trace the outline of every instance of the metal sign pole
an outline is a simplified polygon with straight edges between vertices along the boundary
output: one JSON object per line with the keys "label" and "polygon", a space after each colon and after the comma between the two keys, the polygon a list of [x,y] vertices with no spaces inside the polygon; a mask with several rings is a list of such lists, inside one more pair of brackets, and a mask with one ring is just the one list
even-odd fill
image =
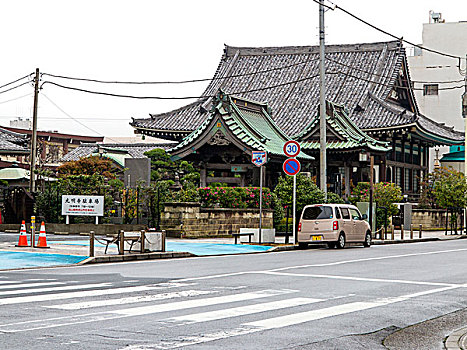
{"label": "metal sign pole", "polygon": [[292,240],[293,244],[296,244],[297,239],[296,234],[296,175],[294,175],[293,178],[293,220],[293,229]]}
{"label": "metal sign pole", "polygon": [[260,166],[260,190],[259,209],[259,234],[258,243],[261,243],[262,241],[262,198],[263,179],[263,166]]}

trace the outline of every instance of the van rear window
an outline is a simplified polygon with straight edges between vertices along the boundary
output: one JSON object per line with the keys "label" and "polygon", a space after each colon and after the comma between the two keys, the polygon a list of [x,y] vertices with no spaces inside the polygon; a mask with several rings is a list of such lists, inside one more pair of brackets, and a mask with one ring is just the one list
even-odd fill
{"label": "van rear window", "polygon": [[326,206],[318,206],[316,207],[310,207],[306,208],[303,214],[303,219],[306,220],[333,219],[333,212],[332,207]]}

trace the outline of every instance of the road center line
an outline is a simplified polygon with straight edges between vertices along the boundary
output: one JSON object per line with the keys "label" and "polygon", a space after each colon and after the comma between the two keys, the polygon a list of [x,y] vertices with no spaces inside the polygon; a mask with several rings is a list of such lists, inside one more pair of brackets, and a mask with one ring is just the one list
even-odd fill
{"label": "road center line", "polygon": [[298,265],[272,269],[261,271],[252,271],[254,270],[222,274],[204,276],[188,278],[176,279],[171,280],[176,282],[178,281],[183,282],[212,279],[228,277],[249,274],[271,272],[275,272],[293,269],[305,268],[314,267],[323,267],[340,265],[347,264],[370,261],[390,259],[419,256],[428,255],[448,253],[464,251],[467,251],[467,248],[462,248],[458,249],[454,249],[435,251],[394,255],[348,260],[339,261],[327,263],[315,264]]}
{"label": "road center line", "polygon": [[323,267],[340,265],[354,263],[370,261],[400,258],[418,256],[439,254],[448,253],[454,252],[467,251],[467,248],[460,248],[458,249],[445,250],[437,251],[425,252],[417,253],[413,253],[394,255],[377,257],[356,259],[350,260],[346,260],[334,262],[318,264],[312,264],[292,266],[274,269],[268,270],[269,271],[281,271],[291,269],[303,268],[314,267]]}
{"label": "road center line", "polygon": [[256,273],[284,276],[303,277],[321,278],[330,279],[350,280],[355,281],[379,282],[386,283],[409,284],[420,285],[435,286],[458,287],[464,287],[467,285],[461,284],[457,284],[434,282],[415,281],[403,280],[384,279],[372,278],[357,277],[349,276],[327,275],[314,274],[292,273],[283,272],[267,271],[262,272],[258,271]]}

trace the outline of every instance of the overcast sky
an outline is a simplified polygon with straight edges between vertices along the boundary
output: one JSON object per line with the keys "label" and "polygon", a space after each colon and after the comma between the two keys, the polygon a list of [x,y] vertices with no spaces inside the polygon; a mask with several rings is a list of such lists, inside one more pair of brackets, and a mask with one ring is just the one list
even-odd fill
{"label": "overcast sky", "polygon": [[[37,66],[43,73],[105,80],[146,81],[158,81],[205,78],[213,77],[225,44],[235,46],[318,45],[318,5],[311,0],[268,1],[252,0],[220,1],[196,0],[145,1],[93,0],[70,1],[30,0],[13,0],[0,2],[1,63],[0,68],[0,86],[33,72]],[[165,112],[193,101],[134,100],[86,94],[45,84],[39,97],[38,126],[40,130],[57,130],[61,132],[97,136],[133,136],[133,129],[128,125],[132,117],[143,118],[152,113]],[[410,41],[421,43],[422,24],[428,22],[429,10],[441,12],[447,23],[467,20],[467,0],[432,1],[428,0],[334,0],[336,4],[378,26]],[[43,76],[41,80],[97,91],[144,96],[199,96],[207,83],[184,85],[145,86],[109,85],[82,83]],[[326,11],[326,43],[333,44],[384,41],[392,39],[356,21],[340,11]],[[33,90],[31,83],[0,95],[0,125],[9,125],[9,121],[17,117],[32,118]]]}

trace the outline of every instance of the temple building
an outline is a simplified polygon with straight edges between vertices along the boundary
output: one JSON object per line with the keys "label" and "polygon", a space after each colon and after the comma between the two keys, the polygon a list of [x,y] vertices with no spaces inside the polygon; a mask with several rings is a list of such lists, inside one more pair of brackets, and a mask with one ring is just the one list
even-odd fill
{"label": "temple building", "polygon": [[[343,184],[347,194],[352,183],[368,179],[369,168],[368,155],[375,156],[375,180],[394,182],[402,187],[403,193],[417,197],[420,179],[429,169],[429,147],[463,144],[464,134],[435,121],[420,113],[412,88],[405,50],[399,41],[376,43],[326,46],[327,155],[330,161],[327,172],[328,182],[333,192],[343,191],[339,184]],[[271,119],[267,132],[274,129],[278,137],[297,140],[302,144],[305,170],[314,176],[319,168],[317,138],[317,123],[319,104],[319,46],[289,47],[234,47],[226,46],[215,75],[202,95],[197,101],[175,110],[141,119],[133,119],[131,123],[137,133],[182,142],[169,151],[174,157],[193,158],[194,154],[201,153],[211,156],[209,148],[196,141],[196,133],[202,134],[221,113],[230,113],[219,108],[219,93],[224,93],[232,110],[248,102],[263,110],[263,121]],[[241,132],[258,133],[254,140],[261,141],[261,133],[265,124],[249,125],[238,122]],[[280,173],[270,169],[271,181]],[[238,160],[224,159],[223,164],[234,164]],[[188,152],[189,144],[195,144],[194,149],[197,153]],[[235,146],[241,150],[242,143]],[[318,159],[313,161],[308,156]]]}

